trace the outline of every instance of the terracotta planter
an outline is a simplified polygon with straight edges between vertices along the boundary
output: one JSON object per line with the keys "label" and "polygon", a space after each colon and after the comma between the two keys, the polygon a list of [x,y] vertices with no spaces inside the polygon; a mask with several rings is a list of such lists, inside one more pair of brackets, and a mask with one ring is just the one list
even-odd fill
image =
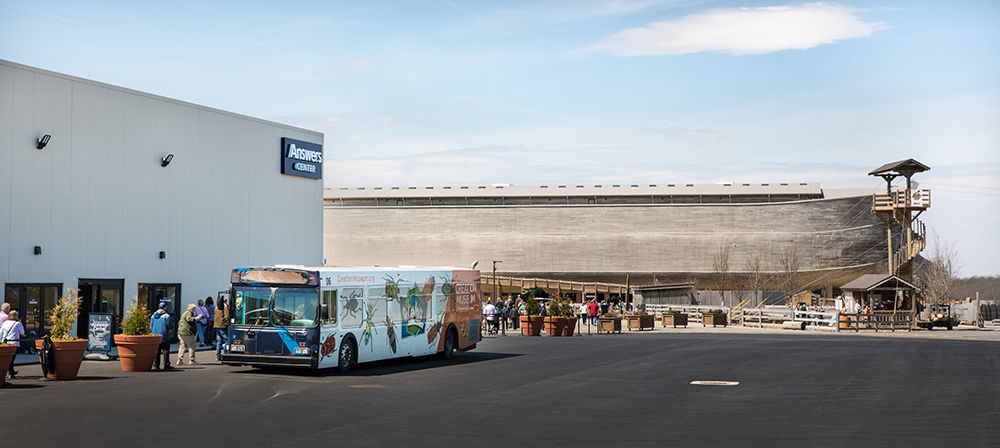
{"label": "terracotta planter", "polygon": [[544,316],[519,316],[519,322],[521,327],[522,335],[529,336],[540,336],[542,329]]}
{"label": "terracotta planter", "polygon": [[114,334],[114,340],[118,347],[118,354],[123,372],[147,372],[151,370],[156,351],[162,339],[162,335],[148,335],[136,336],[132,335]]}
{"label": "terracotta planter", "polygon": [[565,327],[567,318],[563,317],[544,317],[544,327],[545,331],[548,336],[562,336],[564,326]]}
{"label": "terracotta planter", "polygon": [[5,384],[6,375],[10,366],[14,359],[18,347],[13,345],[0,345],[0,387]]}
{"label": "terracotta planter", "polygon": [[[88,339],[78,339],[76,340],[53,340],[54,348],[54,372],[50,372],[47,376],[50,379],[72,379],[76,377],[83,359],[83,355],[88,343]],[[43,339],[37,339],[35,343],[41,361]]]}
{"label": "terracotta planter", "polygon": [[566,323],[563,329],[562,336],[574,336],[574,330],[576,326],[578,319],[577,317],[566,317]]}

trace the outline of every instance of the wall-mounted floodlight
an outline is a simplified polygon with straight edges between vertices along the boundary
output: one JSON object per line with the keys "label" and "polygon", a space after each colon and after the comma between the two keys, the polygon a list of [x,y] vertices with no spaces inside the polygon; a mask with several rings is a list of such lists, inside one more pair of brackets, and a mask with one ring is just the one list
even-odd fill
{"label": "wall-mounted floodlight", "polygon": [[36,140],[36,149],[41,150],[47,145],[52,135],[46,134]]}
{"label": "wall-mounted floodlight", "polygon": [[161,158],[161,166],[164,167],[168,166],[171,162],[174,156],[174,154],[170,153],[165,156]]}

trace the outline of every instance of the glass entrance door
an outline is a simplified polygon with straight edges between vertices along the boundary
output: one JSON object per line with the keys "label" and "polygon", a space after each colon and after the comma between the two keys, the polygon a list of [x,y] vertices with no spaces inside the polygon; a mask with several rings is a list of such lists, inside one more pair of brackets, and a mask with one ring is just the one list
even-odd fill
{"label": "glass entrance door", "polygon": [[80,279],[78,283],[81,306],[78,321],[78,337],[85,339],[88,335],[89,313],[105,313],[112,314],[115,329],[122,316],[123,306],[122,302],[124,279]]}
{"label": "glass entrance door", "polygon": [[49,310],[57,301],[62,288],[62,284],[19,284],[7,283],[4,289],[4,300],[11,304],[12,310],[17,310],[25,330],[27,338],[39,337],[44,335],[47,328],[46,319]]}

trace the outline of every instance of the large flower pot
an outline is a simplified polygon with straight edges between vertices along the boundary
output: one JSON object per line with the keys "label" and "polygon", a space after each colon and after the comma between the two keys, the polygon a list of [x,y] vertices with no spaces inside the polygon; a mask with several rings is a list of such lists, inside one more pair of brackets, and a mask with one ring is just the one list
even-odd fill
{"label": "large flower pot", "polygon": [[14,345],[0,345],[0,387],[5,384],[6,375],[10,366],[14,359],[18,347]]}
{"label": "large flower pot", "polygon": [[544,316],[520,316],[519,320],[521,327],[522,335],[529,336],[540,336],[542,329]]}
{"label": "large flower pot", "polygon": [[563,317],[544,317],[544,330],[548,336],[562,336],[563,330],[565,326],[567,318]]}
{"label": "large flower pot", "polygon": [[702,316],[702,320],[703,326],[711,325],[714,327],[718,325],[725,327],[727,324],[727,315],[720,313],[704,313]]}
{"label": "large flower pot", "polygon": [[634,329],[638,330],[649,329],[654,329],[654,315],[632,315],[627,317],[628,323],[628,327],[630,331]]}
{"label": "large flower pot", "polygon": [[567,317],[566,320],[565,326],[563,327],[563,331],[562,336],[574,336],[574,330],[576,326],[578,319],[577,317]]}
{"label": "large flower pot", "polygon": [[[47,376],[50,379],[72,379],[76,377],[83,359],[83,355],[88,343],[88,339],[78,339],[76,340],[53,340],[54,348],[54,372],[50,372]],[[44,341],[41,339],[34,341],[41,361],[43,345]]]}
{"label": "large flower pot", "polygon": [[118,354],[123,372],[147,372],[151,370],[155,355],[158,347],[162,339],[162,335],[144,335],[140,336],[119,334],[114,334],[114,340],[118,348]]}

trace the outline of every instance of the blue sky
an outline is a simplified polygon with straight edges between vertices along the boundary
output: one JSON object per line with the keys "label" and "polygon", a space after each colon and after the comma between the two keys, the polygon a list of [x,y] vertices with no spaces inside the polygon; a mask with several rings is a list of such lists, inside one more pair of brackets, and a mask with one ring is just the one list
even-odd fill
{"label": "blue sky", "polygon": [[0,0],[0,58],[325,132],[328,186],[684,182],[818,182],[827,187],[877,186],[881,180],[865,177],[869,170],[885,162],[913,157],[933,167],[918,179],[934,191],[934,206],[923,218],[941,240],[955,242],[966,274],[1000,274],[994,255],[1000,248],[994,230],[1000,219],[1000,79],[1000,1],[890,1],[821,3],[669,0],[611,1],[187,2],[61,2]]}

